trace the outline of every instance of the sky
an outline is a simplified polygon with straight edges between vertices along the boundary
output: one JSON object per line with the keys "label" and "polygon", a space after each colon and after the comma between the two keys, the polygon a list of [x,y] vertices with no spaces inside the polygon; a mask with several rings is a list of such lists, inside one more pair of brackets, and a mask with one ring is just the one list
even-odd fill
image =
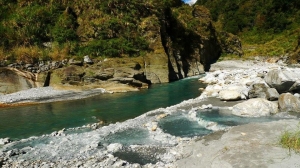
{"label": "sky", "polygon": [[184,0],[184,2],[190,4],[194,4],[197,0]]}

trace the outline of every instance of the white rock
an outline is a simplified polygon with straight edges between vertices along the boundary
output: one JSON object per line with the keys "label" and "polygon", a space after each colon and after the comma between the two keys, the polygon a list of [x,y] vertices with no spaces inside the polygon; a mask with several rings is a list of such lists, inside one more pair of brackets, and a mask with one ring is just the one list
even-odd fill
{"label": "white rock", "polygon": [[12,141],[8,138],[2,138],[4,139],[0,139],[0,145],[4,145],[10,143]]}
{"label": "white rock", "polygon": [[278,104],[267,100],[262,98],[254,98],[256,99],[251,99],[247,101],[240,103],[234,106],[233,105],[232,114],[239,116],[248,117],[252,117],[269,116],[270,114],[274,114],[278,112]]}
{"label": "white rock", "polygon": [[241,98],[241,94],[238,92],[234,90],[223,90],[219,92],[219,98],[223,101],[231,101],[240,100]]}
{"label": "white rock", "polygon": [[116,152],[120,150],[121,148],[122,150],[122,144],[116,143],[114,143],[107,146],[107,151],[110,152]]}
{"label": "white rock", "polygon": [[85,57],[84,55],[84,63],[90,64],[94,63],[93,62],[87,54]]}

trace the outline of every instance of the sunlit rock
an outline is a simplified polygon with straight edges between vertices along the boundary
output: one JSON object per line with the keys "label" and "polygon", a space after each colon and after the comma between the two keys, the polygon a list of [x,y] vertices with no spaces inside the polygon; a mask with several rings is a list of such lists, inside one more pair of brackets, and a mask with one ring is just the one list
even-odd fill
{"label": "sunlit rock", "polygon": [[278,107],[277,103],[272,102],[262,98],[254,98],[256,99],[251,99],[247,101],[240,103],[234,106],[233,105],[232,114],[239,116],[246,117],[255,117],[268,116],[272,114],[274,114],[278,112]]}

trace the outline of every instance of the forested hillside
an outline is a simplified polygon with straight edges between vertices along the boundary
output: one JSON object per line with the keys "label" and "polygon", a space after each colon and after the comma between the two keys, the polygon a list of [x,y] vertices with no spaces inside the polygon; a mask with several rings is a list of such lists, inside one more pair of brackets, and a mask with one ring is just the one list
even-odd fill
{"label": "forested hillside", "polygon": [[219,21],[222,25],[223,29],[232,33],[237,34],[241,32],[253,29],[258,29],[262,31],[268,31],[276,33],[280,32],[286,29],[290,29],[294,26],[300,24],[300,1],[296,0],[283,1],[283,0],[224,0],[197,0],[196,4],[205,6],[210,9],[214,21]]}
{"label": "forested hillside", "polygon": [[300,0],[294,0],[285,1],[281,0],[229,0],[198,0],[195,4],[203,5],[209,9],[213,19],[219,29],[227,31],[237,35],[242,38],[245,54],[248,55],[279,56],[288,53],[294,52],[299,37],[300,27]]}
{"label": "forested hillside", "polygon": [[238,37],[226,32],[216,31],[210,12],[207,8],[197,5],[191,6],[180,0],[78,0],[71,1],[61,0],[44,1],[40,0],[1,0],[0,5],[0,66],[6,66],[33,73],[39,86],[63,86],[68,85],[82,86],[93,85],[93,87],[101,87],[105,84],[110,85],[112,83],[127,84],[137,87],[144,87],[151,83],[161,83],[173,81],[202,73],[209,70],[211,64],[218,60],[222,52],[242,55],[241,42]]}
{"label": "forested hillside", "polygon": [[[143,21],[153,15],[161,15],[161,12],[166,8],[182,5],[180,0],[175,1],[167,0],[163,1],[155,0],[145,2],[142,0],[97,0],[77,0],[73,1],[57,0],[46,1],[36,0],[1,0],[0,5],[0,28],[1,48],[2,52],[13,50],[14,55],[16,55],[23,50],[27,51],[29,46],[32,52],[36,51],[46,46],[51,42],[53,52],[49,55],[54,57],[59,55],[63,57],[69,54],[78,55],[90,54],[96,56],[103,55],[113,57],[124,55],[132,56],[137,55],[141,52],[149,50],[148,42],[143,36],[141,28]],[[40,53],[31,53],[32,57]],[[45,58],[49,53],[44,53]]]}

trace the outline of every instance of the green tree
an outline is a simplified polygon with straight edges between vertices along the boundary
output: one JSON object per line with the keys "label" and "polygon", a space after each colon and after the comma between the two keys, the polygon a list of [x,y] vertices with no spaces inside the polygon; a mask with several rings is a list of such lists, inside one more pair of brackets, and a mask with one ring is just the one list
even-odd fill
{"label": "green tree", "polygon": [[58,18],[55,24],[55,25],[51,31],[52,36],[53,40],[59,42],[60,44],[64,43],[68,41],[74,41],[78,39],[78,37],[76,33],[76,30],[78,26],[75,13],[73,12],[71,8],[68,7]]}

